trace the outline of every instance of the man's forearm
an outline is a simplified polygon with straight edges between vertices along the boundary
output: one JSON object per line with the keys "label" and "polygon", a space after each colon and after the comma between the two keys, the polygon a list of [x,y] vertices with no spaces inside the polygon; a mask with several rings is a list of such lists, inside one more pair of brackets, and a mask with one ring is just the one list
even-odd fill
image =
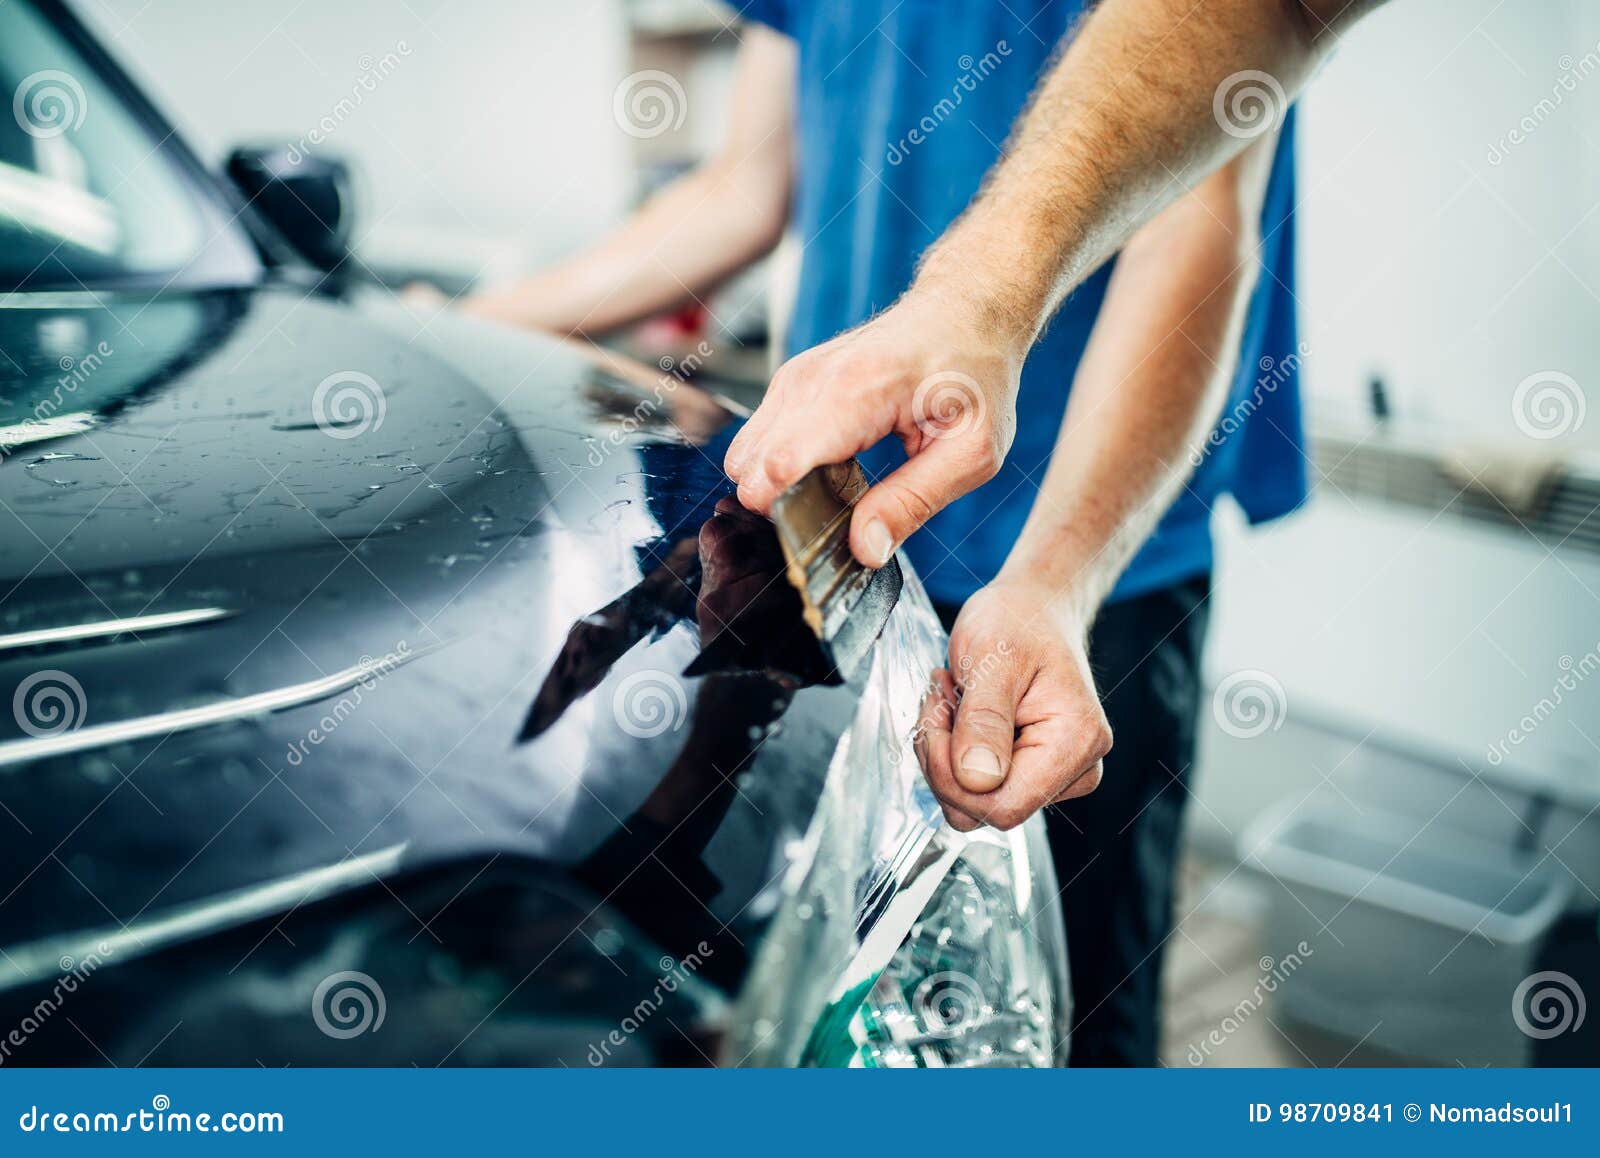
{"label": "man's forearm", "polygon": [[[1248,144],[1255,129],[1264,134],[1313,72],[1337,33],[1380,0],[1103,0],[1039,88],[979,198],[929,253],[913,289],[946,299],[964,295],[981,318],[1022,349],[1032,344],[1066,294],[1129,239],[1136,227]],[[1244,104],[1216,107],[1232,95]],[[1228,119],[1237,114],[1251,119],[1244,126]]]}
{"label": "man's forearm", "polygon": [[1060,440],[1027,523],[1000,577],[1026,576],[1058,588],[1085,624],[1183,485],[1191,467],[1190,454],[1214,422],[1233,371],[1245,303],[1256,279],[1256,224],[1271,141],[1249,156],[1236,160],[1149,224],[1123,252],[1074,385]]}
{"label": "man's forearm", "polygon": [[998,576],[969,599],[952,627],[948,669],[936,674],[919,723],[918,754],[950,825],[965,832],[985,823],[1011,828],[1047,804],[1095,791],[1113,738],[1088,660],[1088,628],[1100,603],[1185,476],[1186,446],[1198,440],[1214,415],[1237,343],[1242,308],[1255,274],[1254,243],[1259,207],[1238,178],[1251,156],[1229,165],[1140,231],[1120,258],[1072,389],[1060,438],[1022,534]]}
{"label": "man's forearm", "polygon": [[766,175],[733,159],[708,164],[667,187],[599,245],[517,284],[468,297],[462,304],[467,313],[563,333],[601,334],[650,316],[701,295],[772,248],[782,235],[785,196],[761,185]]}

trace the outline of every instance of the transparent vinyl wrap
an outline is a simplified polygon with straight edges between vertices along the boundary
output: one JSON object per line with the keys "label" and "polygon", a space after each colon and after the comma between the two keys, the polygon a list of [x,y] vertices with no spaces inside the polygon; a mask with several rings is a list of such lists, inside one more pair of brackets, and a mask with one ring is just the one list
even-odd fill
{"label": "transparent vinyl wrap", "polygon": [[905,1068],[1042,1067],[1064,1063],[1069,1006],[1064,968],[1064,941],[1054,879],[1042,824],[1035,821],[1007,834],[985,829],[973,835],[851,1022],[850,1035],[856,1047],[849,1064],[871,1067]]}
{"label": "transparent vinyl wrap", "polygon": [[904,590],[878,644],[856,715],[833,754],[819,808],[784,883],[785,900],[733,1012],[723,1063],[737,1065],[1051,1065],[1064,1057],[1066,1016],[1065,942],[1042,822],[1037,819],[1008,834],[985,829],[967,838],[946,826],[912,747],[929,675],[944,664],[948,639],[918,578],[906,567]]}

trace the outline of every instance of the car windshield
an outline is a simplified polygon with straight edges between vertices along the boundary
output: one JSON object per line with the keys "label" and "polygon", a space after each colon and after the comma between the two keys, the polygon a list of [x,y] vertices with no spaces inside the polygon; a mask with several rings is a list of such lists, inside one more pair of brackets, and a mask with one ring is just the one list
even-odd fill
{"label": "car windshield", "polygon": [[195,180],[158,135],[122,100],[118,91],[48,18],[28,4],[0,3],[0,95],[11,96],[11,116],[0,115],[0,290],[73,288],[106,283],[162,285],[185,274],[208,282],[248,280],[260,267],[251,245],[220,210],[196,193]]}

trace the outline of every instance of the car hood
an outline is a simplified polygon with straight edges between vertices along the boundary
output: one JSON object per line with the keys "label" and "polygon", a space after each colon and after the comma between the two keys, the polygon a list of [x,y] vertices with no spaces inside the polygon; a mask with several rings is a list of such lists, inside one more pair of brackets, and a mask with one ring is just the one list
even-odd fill
{"label": "car hood", "polygon": [[[863,686],[839,681],[804,628],[769,526],[739,508],[719,465],[736,416],[668,369],[648,373],[585,348],[446,317],[428,322],[391,304],[267,289],[139,298],[16,294],[0,308],[0,526],[0,689],[12,705],[0,724],[0,946],[44,972],[74,939],[114,937],[130,956],[344,888],[488,856],[552,867],[673,954],[700,951],[706,981],[732,993],[817,841],[806,839],[834,753],[860,705]],[[858,892],[881,891],[931,829],[936,810],[901,777],[854,842],[856,864],[835,866]]]}

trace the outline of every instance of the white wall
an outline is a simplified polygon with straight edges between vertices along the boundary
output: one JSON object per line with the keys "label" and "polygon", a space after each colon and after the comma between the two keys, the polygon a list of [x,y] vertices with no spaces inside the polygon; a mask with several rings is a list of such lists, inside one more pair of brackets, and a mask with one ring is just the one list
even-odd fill
{"label": "white wall", "polygon": [[[1358,405],[1371,371],[1384,372],[1401,416],[1462,428],[1466,437],[1531,450],[1563,444],[1532,442],[1517,429],[1510,402],[1518,382],[1541,370],[1560,370],[1586,389],[1587,413],[1570,444],[1600,448],[1600,6],[1591,0],[1395,0],[1350,36],[1302,103],[1300,298],[1308,345],[1307,385],[1316,403]],[[1600,829],[1595,817],[1564,839],[1599,797],[1595,729],[1600,686],[1558,690],[1566,671],[1596,647],[1600,559],[1454,518],[1348,497],[1324,487],[1306,510],[1268,529],[1223,519],[1207,670],[1213,684],[1235,673],[1261,673],[1281,692],[1280,729],[1240,738],[1221,729],[1214,701],[1204,711],[1193,837],[1213,853],[1238,848],[1268,803],[1347,813],[1373,806],[1511,847],[1529,835],[1534,795],[1561,801],[1540,838],[1564,843],[1550,866],[1578,866],[1577,903],[1592,909]],[[1553,690],[1563,707],[1531,737],[1526,721]],[[1417,749],[1441,767],[1383,754],[1382,741]],[[1517,735],[1510,757],[1491,754]]]}
{"label": "white wall", "polygon": [[[1560,79],[1583,64],[1600,65],[1600,4],[1585,0],[1503,3],[1496,0],[1395,0],[1351,34],[1303,102],[1301,297],[1310,357],[1308,384],[1318,397],[1356,402],[1372,369],[1385,371],[1400,412],[1513,437],[1509,401],[1516,384],[1533,372],[1557,368],[1587,389],[1589,416],[1577,436],[1590,446],[1600,446],[1600,84],[1600,66],[1563,89]],[[1506,147],[1505,136],[1527,116],[1537,123],[1523,143]]]}
{"label": "white wall", "polygon": [[[630,188],[629,139],[612,119],[612,93],[627,69],[622,17],[615,2],[456,0],[342,0],[338,2],[243,4],[203,0],[75,0],[77,9],[211,162],[242,140],[295,143],[327,116],[336,122],[320,150],[356,160],[364,174],[362,228],[379,253],[402,249],[469,266],[489,257],[504,268],[546,258],[594,235],[625,208]],[[361,103],[341,116],[338,105],[359,90]],[[371,76],[390,53],[395,64],[379,79]]]}

